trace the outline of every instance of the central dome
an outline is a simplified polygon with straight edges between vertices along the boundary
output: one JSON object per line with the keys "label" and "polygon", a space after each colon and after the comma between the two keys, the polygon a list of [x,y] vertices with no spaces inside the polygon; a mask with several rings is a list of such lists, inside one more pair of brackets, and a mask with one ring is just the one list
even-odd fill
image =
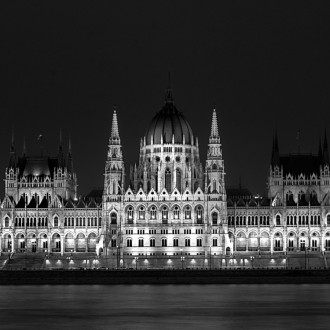
{"label": "central dome", "polygon": [[[189,124],[181,112],[179,112],[173,103],[172,95],[170,90],[168,90],[167,93],[164,107],[156,114],[150,123],[145,136],[146,138],[146,144],[149,145],[153,142],[153,144],[172,143],[174,135],[174,144],[184,144],[182,143],[193,145],[193,132]],[[160,140],[162,136],[163,141]]]}

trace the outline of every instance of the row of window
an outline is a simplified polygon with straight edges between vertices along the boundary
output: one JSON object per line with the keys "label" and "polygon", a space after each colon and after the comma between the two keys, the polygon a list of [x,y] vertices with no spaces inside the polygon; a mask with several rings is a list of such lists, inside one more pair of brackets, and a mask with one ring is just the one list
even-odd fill
{"label": "row of window", "polygon": [[[64,227],[93,227],[101,226],[101,216],[99,219],[96,217],[89,217],[86,219],[85,217],[75,218],[71,217],[71,218],[64,217]],[[16,227],[48,227],[48,217],[38,217],[40,218],[33,217],[29,217],[25,218],[21,217],[16,217],[14,221],[15,228]],[[58,227],[60,224],[59,218],[56,215],[53,219],[53,227]],[[8,228],[10,225],[10,220],[7,216],[4,220],[4,227]]]}
{"label": "row of window", "polygon": [[229,216],[228,219],[228,225],[231,226],[259,226],[257,225],[264,226],[269,226],[270,221],[270,217],[268,216],[243,216],[239,216],[233,217],[235,216]]}
{"label": "row of window", "polygon": [[[145,220],[147,212],[145,206],[140,206],[137,210],[137,220]],[[166,206],[161,206],[160,213],[161,219],[165,220],[169,220],[169,208]],[[158,213],[156,206],[151,206],[148,211],[151,220],[156,220]],[[133,206],[127,206],[126,212],[127,220],[134,220],[134,210]],[[195,209],[195,213],[197,220],[203,220],[203,207],[198,205]],[[191,219],[192,211],[190,206],[186,206],[183,211],[184,219]],[[181,211],[179,206],[174,206],[173,210],[172,208],[173,219],[180,219],[180,215]],[[216,214],[217,217],[217,213]]]}
{"label": "row of window", "polygon": [[[160,234],[180,234],[180,229],[171,229],[173,230],[165,229],[160,229]],[[143,235],[144,234],[157,234],[157,230],[155,229],[149,229],[149,232],[148,232],[144,229],[138,229],[137,232],[137,234]],[[133,229],[126,229],[126,235],[132,235],[133,233]],[[184,229],[183,232],[185,234],[192,234],[192,230],[190,229]],[[203,234],[203,229],[196,229],[195,233],[198,234]],[[116,234],[116,230],[112,230],[111,232],[112,234]]]}
{"label": "row of window", "polygon": [[[162,238],[159,246],[164,247],[171,246],[167,244],[169,240],[166,238]],[[143,238],[139,238],[138,241],[138,247],[142,247],[146,246],[145,243],[145,239]],[[132,238],[127,238],[126,241],[126,247],[133,247],[133,242]],[[154,238],[150,238],[149,243],[149,247],[156,247],[156,239]],[[184,246],[186,247],[190,247],[191,245],[191,239],[189,238],[185,238],[184,241]],[[174,247],[179,247],[179,238],[173,238],[172,245]],[[197,238],[196,241],[196,245],[197,247],[201,247],[203,246],[203,242],[202,238]],[[111,246],[113,247],[117,247],[117,240],[112,238],[111,242]],[[217,238],[213,238],[212,242],[214,246],[218,246],[218,240]]]}

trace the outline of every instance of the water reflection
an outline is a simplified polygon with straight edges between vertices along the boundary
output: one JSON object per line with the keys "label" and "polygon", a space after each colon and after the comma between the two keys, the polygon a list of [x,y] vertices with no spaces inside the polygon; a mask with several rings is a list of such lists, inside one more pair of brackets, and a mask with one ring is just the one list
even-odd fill
{"label": "water reflection", "polygon": [[0,286],[0,329],[101,329],[235,329],[327,329],[330,321],[330,285],[172,285],[120,285],[112,286],[91,285],[87,286]]}

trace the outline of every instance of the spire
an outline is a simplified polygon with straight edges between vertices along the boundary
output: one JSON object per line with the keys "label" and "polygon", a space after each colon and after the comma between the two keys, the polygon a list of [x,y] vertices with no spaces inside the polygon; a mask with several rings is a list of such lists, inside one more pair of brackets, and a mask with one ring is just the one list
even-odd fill
{"label": "spire", "polygon": [[10,155],[9,164],[9,168],[14,168],[16,165],[16,150],[14,138],[14,130],[12,130],[12,136],[11,140]]}
{"label": "spire", "polygon": [[321,139],[321,135],[319,138],[318,154],[318,156],[320,163],[322,163],[323,157],[322,146]]}
{"label": "spire", "polygon": [[213,138],[220,138],[218,128],[217,117],[216,110],[215,106],[214,106],[212,118],[211,133],[210,137]]}
{"label": "spire", "polygon": [[279,154],[278,140],[277,135],[277,131],[275,131],[275,136],[273,138],[272,156],[271,161],[271,165],[275,166],[276,165],[280,165]]}
{"label": "spire", "polygon": [[60,128],[59,137],[59,141],[58,158],[58,163],[60,167],[64,167],[65,165],[63,152],[62,145],[62,131]]}
{"label": "spire", "polygon": [[324,136],[323,153],[323,164],[325,165],[327,165],[325,164],[330,165],[329,153],[328,148],[327,135],[326,128],[325,131]]}
{"label": "spire", "polygon": [[26,155],[26,139],[24,135],[23,144],[23,157],[27,156]]}
{"label": "spire", "polygon": [[116,110],[116,106],[114,106],[113,116],[112,121],[111,138],[112,139],[120,139],[119,136],[118,122],[117,117]]}
{"label": "spire", "polygon": [[71,138],[69,138],[68,146],[67,161],[67,165],[68,169],[72,174],[73,172],[73,160],[72,153],[71,142]]}
{"label": "spire", "polygon": [[173,97],[171,85],[171,81],[170,72],[168,72],[168,86],[166,92],[165,99],[165,103],[169,104],[173,104]]}

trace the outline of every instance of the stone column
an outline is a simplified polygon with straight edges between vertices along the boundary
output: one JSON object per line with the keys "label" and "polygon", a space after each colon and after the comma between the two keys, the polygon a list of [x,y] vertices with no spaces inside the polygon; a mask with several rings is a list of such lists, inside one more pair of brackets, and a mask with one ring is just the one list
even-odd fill
{"label": "stone column", "polygon": [[11,241],[12,239],[11,252],[14,253],[15,252],[14,243],[15,242],[14,238],[14,234],[12,234]]}
{"label": "stone column", "polygon": [[48,249],[48,253],[51,253],[51,238],[48,234],[47,239]]}
{"label": "stone column", "polygon": [[2,254],[2,238],[0,234],[0,257]]}
{"label": "stone column", "polygon": [[61,256],[65,255],[64,254],[64,236],[62,235],[60,236],[61,248]]}
{"label": "stone column", "polygon": [[283,251],[286,252],[287,252],[287,236],[285,235],[283,235]]}
{"label": "stone column", "polygon": [[320,239],[320,251],[323,253],[325,250],[325,245],[324,247],[325,243],[324,245],[325,240],[324,233],[322,233]]}
{"label": "stone column", "polygon": [[88,252],[88,238],[86,235],[85,240],[85,252]]}
{"label": "stone column", "polygon": [[270,251],[272,255],[274,251],[274,239],[273,235],[270,235]]}

